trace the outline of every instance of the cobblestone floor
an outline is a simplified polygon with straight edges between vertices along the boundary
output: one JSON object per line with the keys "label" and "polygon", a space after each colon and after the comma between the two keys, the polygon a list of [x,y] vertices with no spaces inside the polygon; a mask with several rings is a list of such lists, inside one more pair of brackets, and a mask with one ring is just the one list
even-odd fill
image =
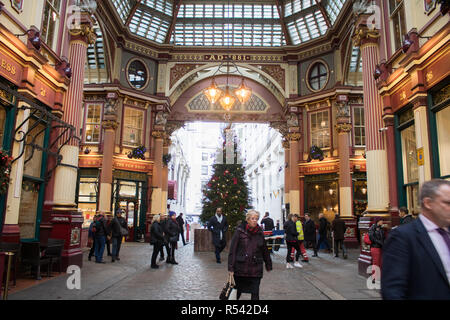
{"label": "cobblestone floor", "polygon": [[[222,253],[222,264],[217,264],[213,253],[196,253],[192,242],[183,247],[179,241],[179,248],[176,252],[176,259],[180,265],[171,265],[159,261],[160,269],[150,269],[150,260],[152,249],[147,243],[125,243],[121,250],[121,260],[111,264],[109,257],[105,257],[108,264],[97,264],[87,260],[87,252],[84,253],[84,260],[81,272],[81,290],[68,290],[66,284],[69,275],[65,274],[24,290],[9,295],[9,300],[48,299],[119,300],[136,300],[140,299],[151,300],[216,300],[227,276],[227,252]],[[309,300],[380,299],[379,291],[367,289],[366,279],[358,274],[357,266],[358,250],[349,250],[349,259],[335,258],[330,253],[320,253],[318,258],[310,258],[310,263],[302,263],[304,268],[286,269],[284,248],[272,255],[273,272],[265,272],[261,283],[260,298],[264,300]],[[251,296],[243,294],[241,300],[248,300]],[[313,251],[308,250],[310,257]]]}

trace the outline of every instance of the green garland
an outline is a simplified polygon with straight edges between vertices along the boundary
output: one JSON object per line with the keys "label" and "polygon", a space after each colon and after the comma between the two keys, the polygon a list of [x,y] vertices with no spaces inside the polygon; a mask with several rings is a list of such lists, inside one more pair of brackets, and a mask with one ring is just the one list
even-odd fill
{"label": "green garland", "polygon": [[3,150],[0,150],[0,195],[3,195],[7,193],[8,187],[10,180],[11,161],[13,158],[9,156],[9,154]]}

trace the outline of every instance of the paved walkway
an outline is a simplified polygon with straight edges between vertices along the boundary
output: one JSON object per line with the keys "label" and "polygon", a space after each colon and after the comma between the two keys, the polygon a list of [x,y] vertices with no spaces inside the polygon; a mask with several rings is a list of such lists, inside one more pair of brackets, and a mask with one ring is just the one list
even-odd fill
{"label": "paved walkway", "polygon": [[[68,290],[66,283],[69,275],[65,274],[29,288],[10,295],[9,300],[48,299],[119,300],[136,300],[140,299],[151,300],[217,300],[221,289],[227,277],[227,252],[222,253],[222,264],[216,264],[214,253],[195,253],[193,243],[183,246],[179,241],[180,247],[176,252],[176,258],[180,265],[171,265],[159,261],[160,269],[150,269],[150,260],[152,249],[147,243],[124,243],[121,250],[121,261],[110,263],[110,258],[106,257],[107,264],[98,264],[87,261],[87,252],[85,252],[83,266],[81,270],[81,289]],[[261,283],[260,296],[262,300],[311,300],[380,299],[379,291],[366,289],[366,278],[358,275],[357,264],[359,250],[349,250],[349,258],[344,260],[327,253],[319,253],[319,258],[310,258],[310,263],[302,263],[304,268],[286,269],[284,248],[273,254],[273,272],[265,272]],[[241,300],[248,300],[251,296],[243,293]],[[310,257],[312,252],[308,250]]]}

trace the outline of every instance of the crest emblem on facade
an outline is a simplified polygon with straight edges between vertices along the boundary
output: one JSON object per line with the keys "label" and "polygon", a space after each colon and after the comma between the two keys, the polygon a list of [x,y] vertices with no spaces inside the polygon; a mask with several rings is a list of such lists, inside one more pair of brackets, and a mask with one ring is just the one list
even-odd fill
{"label": "crest emblem on facade", "polygon": [[23,2],[25,1],[21,0],[11,0],[11,4],[14,9],[19,13],[21,13],[23,9]]}

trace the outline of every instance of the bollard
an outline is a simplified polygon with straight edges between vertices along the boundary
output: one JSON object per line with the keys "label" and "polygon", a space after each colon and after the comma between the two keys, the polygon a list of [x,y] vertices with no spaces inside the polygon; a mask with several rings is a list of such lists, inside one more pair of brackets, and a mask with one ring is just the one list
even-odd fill
{"label": "bollard", "polygon": [[190,225],[188,223],[186,226],[186,241],[189,242]]}
{"label": "bollard", "polygon": [[15,254],[12,252],[5,252],[5,255],[8,256],[8,262],[7,271],[6,280],[3,297],[3,300],[7,300],[8,294],[9,281],[10,277],[10,272],[12,256]]}

